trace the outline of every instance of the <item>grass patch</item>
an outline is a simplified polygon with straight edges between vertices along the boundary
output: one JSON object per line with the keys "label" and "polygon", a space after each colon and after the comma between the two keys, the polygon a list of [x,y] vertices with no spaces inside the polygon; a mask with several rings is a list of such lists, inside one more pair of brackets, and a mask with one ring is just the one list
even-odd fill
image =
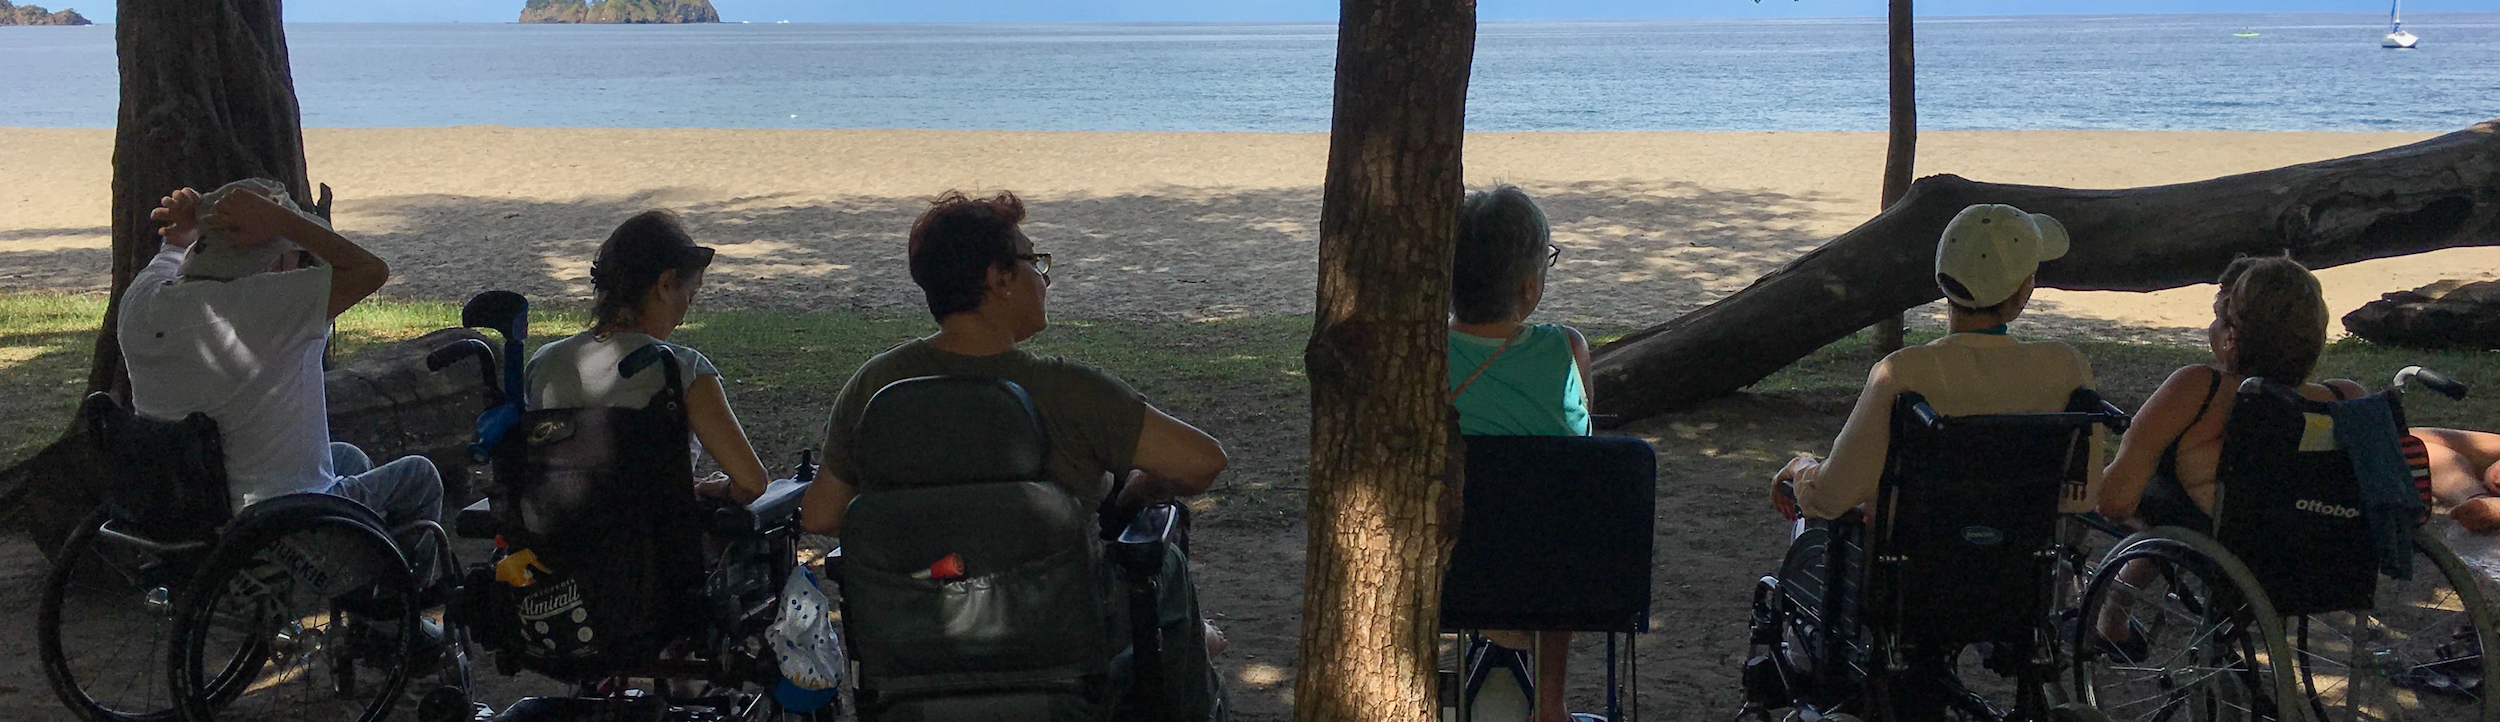
{"label": "grass patch", "polygon": [[[835,394],[858,366],[873,355],[935,329],[925,315],[743,312],[696,312],[671,339],[702,350],[725,372],[732,400],[758,447],[773,463],[813,443]],[[1269,317],[1194,323],[1146,323],[1126,321],[1063,321],[1025,345],[1036,353],[1081,359],[1119,375],[1162,406],[1183,418],[1245,400],[1278,400],[1297,412],[1302,408],[1301,345],[1308,332],[1307,318]],[[0,292],[0,405],[14,412],[0,416],[0,463],[22,458],[57,436],[83,390],[96,328],[106,307],[104,296]],[[373,349],[458,323],[457,303],[378,300],[364,303],[337,319],[333,357],[344,362]],[[580,331],[586,322],[583,308],[544,305],[532,310],[532,347]]]}

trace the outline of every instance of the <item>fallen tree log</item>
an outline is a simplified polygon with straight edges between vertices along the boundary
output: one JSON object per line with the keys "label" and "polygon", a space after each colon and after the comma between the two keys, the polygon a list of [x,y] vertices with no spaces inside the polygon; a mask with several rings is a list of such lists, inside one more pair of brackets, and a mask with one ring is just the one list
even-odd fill
{"label": "fallen tree log", "polygon": [[[483,338],[469,329],[446,329],[367,353],[353,363],[327,372],[325,380],[331,439],[355,444],[379,462],[418,453],[433,459],[444,478],[447,496],[453,505],[466,500],[470,465],[466,450],[473,422],[484,401],[475,358],[434,373],[423,368],[426,354],[459,338]],[[47,556],[81,518],[101,502],[102,460],[94,458],[82,424],[35,455],[0,473],[0,519],[24,529]]]}
{"label": "fallen tree log", "polygon": [[1919,179],[1903,200],[1876,217],[1716,303],[1598,348],[1592,374],[1600,413],[1622,420],[1640,419],[1736,391],[1871,323],[1941,298],[1932,278],[1932,253],[1943,226],[1964,207],[1979,203],[2004,203],[2057,217],[2069,228],[2074,243],[2067,257],[2041,266],[2040,285],[2059,289],[2149,291],[2210,282],[2236,255],[2286,252],[2313,268],[2453,247],[2500,244],[2500,120],[2414,144],[2355,156],[2183,184],[2116,190],[2090,190],[1984,183],[1947,175]]}

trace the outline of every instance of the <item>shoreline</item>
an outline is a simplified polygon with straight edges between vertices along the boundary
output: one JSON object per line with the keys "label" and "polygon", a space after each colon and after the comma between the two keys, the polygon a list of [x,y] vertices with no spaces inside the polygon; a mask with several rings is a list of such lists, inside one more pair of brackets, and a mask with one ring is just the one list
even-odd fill
{"label": "shoreline", "polygon": [[[1014,190],[1032,206],[1027,231],[1063,258],[1053,313],[1071,318],[1192,319],[1309,312],[1320,192],[1328,149],[1326,133],[883,130],[617,129],[463,126],[427,128],[305,130],[311,178],[336,189],[339,227],[392,261],[397,273],[384,295],[453,301],[483,287],[507,287],[553,301],[586,296],[587,257],[616,221],[647,207],[675,208],[725,262],[706,289],[708,306],[801,311],[913,310],[921,299],[901,270],[901,239],[922,201],[946,189]],[[1553,320],[1627,329],[1658,323],[1719,298],[1874,215],[1886,138],[1882,132],[1586,132],[1470,133],[1467,183],[1515,182],[1541,200],[1564,252],[1543,314]],[[2438,132],[2038,131],[1922,132],[1920,174],[2080,188],[2120,188],[2186,182],[2361,153],[2435,137]],[[0,290],[95,291],[106,286],[112,129],[0,129]],[[2190,339],[2207,321],[2210,287],[2192,287],[2147,293],[2043,291],[2033,318],[2051,334]],[[2382,295],[2444,278],[2500,278],[2500,249],[2471,247],[2321,270],[2334,315]]]}

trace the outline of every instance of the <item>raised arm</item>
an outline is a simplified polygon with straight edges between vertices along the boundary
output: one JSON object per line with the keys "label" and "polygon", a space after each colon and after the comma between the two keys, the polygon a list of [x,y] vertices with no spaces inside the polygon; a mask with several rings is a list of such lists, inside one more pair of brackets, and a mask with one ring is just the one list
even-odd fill
{"label": "raised arm", "polygon": [[205,223],[229,231],[238,245],[256,245],[284,237],[330,266],[332,277],[326,313],[334,318],[376,291],[389,279],[389,269],[386,262],[306,215],[283,207],[267,198],[251,192],[228,193],[212,210]]}

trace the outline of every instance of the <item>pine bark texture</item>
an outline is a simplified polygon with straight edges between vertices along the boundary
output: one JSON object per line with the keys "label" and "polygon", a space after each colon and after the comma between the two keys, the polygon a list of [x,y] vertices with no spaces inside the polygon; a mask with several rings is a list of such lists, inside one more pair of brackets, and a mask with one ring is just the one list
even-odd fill
{"label": "pine bark texture", "polygon": [[[1888,209],[1905,194],[1914,178],[1917,131],[1913,0],[1890,0],[1888,14],[1889,82],[1889,140],[1881,196],[1881,206]],[[1874,326],[1873,340],[1876,350],[1887,353],[1902,347],[1905,333],[1904,314],[1896,314]]]}
{"label": "pine bark texture", "polygon": [[1933,246],[1949,218],[1971,203],[2004,203],[2057,217],[2069,228],[2073,244],[2068,257],[2041,266],[2039,285],[2059,289],[2149,291],[2209,282],[2237,255],[2287,252],[2312,269],[2451,247],[2500,244],[2500,120],[2417,143],[2372,153],[2184,184],[2115,190],[2091,190],[1983,183],[1948,175],[1919,179],[1899,202],[1866,223],[1713,304],[1598,348],[1593,371],[1600,413],[1631,421],[1736,391],[1880,318],[1941,298],[1932,280]]}
{"label": "pine bark texture", "polygon": [[1308,559],[1294,706],[1300,722],[1437,720],[1438,590],[1456,532],[1459,464],[1455,420],[1447,396],[1447,316],[1452,250],[1463,187],[1461,152],[1466,89],[1476,33],[1472,0],[1346,0],[1342,5],[1329,161],[1323,197],[1315,327],[1304,356],[1312,386]]}

